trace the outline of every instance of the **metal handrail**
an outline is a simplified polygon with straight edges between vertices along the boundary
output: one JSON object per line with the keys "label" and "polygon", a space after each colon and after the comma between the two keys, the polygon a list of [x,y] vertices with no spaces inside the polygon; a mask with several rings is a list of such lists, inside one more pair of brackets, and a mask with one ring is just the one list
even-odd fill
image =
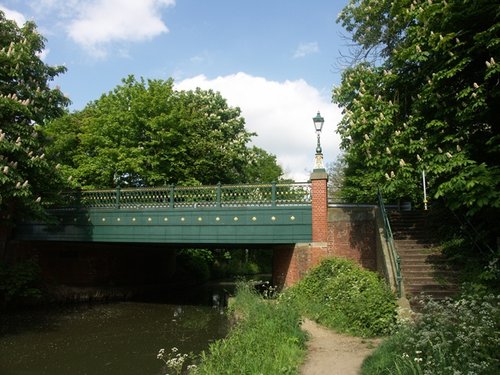
{"label": "metal handrail", "polygon": [[401,264],[401,260],[399,255],[395,247],[392,230],[390,224],[380,189],[378,189],[378,197],[379,205],[383,220],[384,228],[385,239],[389,250],[391,255],[391,264],[395,271],[395,280],[396,289],[398,297],[402,297],[402,285]]}
{"label": "metal handrail", "polygon": [[69,209],[78,208],[178,208],[227,207],[270,206],[288,206],[311,205],[311,183],[270,183],[268,184],[234,185],[192,186],[169,186],[150,188],[143,187],[139,188],[127,188],[83,190],[64,193],[60,197],[58,204],[54,204],[47,208]]}

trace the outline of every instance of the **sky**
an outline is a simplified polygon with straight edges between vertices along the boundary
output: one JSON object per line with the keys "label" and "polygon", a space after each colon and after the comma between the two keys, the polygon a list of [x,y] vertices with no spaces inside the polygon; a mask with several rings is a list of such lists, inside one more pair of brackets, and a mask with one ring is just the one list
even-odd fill
{"label": "sky", "polygon": [[331,100],[332,88],[340,83],[341,55],[346,53],[349,42],[345,37],[346,33],[336,21],[339,12],[349,0],[84,0],[0,0],[0,8],[7,16],[21,25],[27,20],[35,21],[39,31],[47,40],[42,58],[48,65],[65,65],[68,71],[53,81],[72,100],[71,111],[79,110],[120,84],[122,79],[132,74],[139,78],[163,79],[174,78],[177,90],[188,90],[197,88],[218,90],[231,106],[240,108],[248,131],[258,133],[251,143],[275,155],[287,176],[298,181],[307,181],[314,166],[316,138],[312,119],[319,110],[325,120],[321,140],[325,163],[333,162],[339,153],[339,137],[335,130],[342,112]]}

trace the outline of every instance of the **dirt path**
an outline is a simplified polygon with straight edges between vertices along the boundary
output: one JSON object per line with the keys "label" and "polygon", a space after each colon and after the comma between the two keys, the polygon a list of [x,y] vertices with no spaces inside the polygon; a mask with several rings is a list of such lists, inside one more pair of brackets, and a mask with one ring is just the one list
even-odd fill
{"label": "dirt path", "polygon": [[301,370],[301,375],[354,375],[359,374],[362,362],[375,348],[380,342],[380,340],[374,339],[364,339],[357,337],[342,335],[321,326],[310,320],[306,319],[301,327],[309,333],[310,339],[308,343],[308,354],[305,362]]}

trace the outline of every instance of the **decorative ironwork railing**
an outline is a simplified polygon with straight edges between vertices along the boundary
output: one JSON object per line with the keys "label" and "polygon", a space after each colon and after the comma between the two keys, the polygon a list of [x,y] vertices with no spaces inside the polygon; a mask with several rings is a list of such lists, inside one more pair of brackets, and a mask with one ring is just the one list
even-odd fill
{"label": "decorative ironwork railing", "polygon": [[311,205],[311,187],[309,183],[271,183],[269,184],[235,185],[198,186],[194,187],[171,186],[152,188],[121,188],[101,190],[85,190],[63,193],[58,202],[49,208],[158,208],[163,207],[172,208],[233,207],[264,206],[278,206]]}
{"label": "decorative ironwork railing", "polygon": [[384,203],[382,195],[379,188],[378,195],[379,205],[383,220],[384,228],[385,239],[389,250],[390,258],[391,265],[394,271],[395,280],[394,280],[398,297],[402,297],[402,287],[401,262],[400,257],[395,247],[392,230],[390,224]]}

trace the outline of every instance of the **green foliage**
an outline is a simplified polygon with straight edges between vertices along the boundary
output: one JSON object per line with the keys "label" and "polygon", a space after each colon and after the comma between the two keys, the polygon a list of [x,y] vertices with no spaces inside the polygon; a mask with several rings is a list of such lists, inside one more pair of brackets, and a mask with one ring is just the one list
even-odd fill
{"label": "green foliage", "polygon": [[298,374],[297,370],[304,357],[306,335],[300,328],[301,319],[297,311],[284,300],[280,300],[272,302],[264,300],[256,294],[250,285],[240,283],[234,303],[232,307],[239,318],[237,325],[233,328],[226,339],[218,341],[212,344],[207,352],[201,355],[201,362],[194,374],[249,374]]}
{"label": "green foliage", "polygon": [[404,198],[418,202],[422,200],[421,170],[427,171],[429,197],[444,201],[451,209],[465,209],[469,215],[493,208],[500,208],[500,169],[498,162],[500,155],[500,136],[497,112],[500,95],[500,44],[498,34],[500,27],[497,4],[488,0],[396,0],[351,0],[338,19],[351,34],[354,42],[359,46],[354,64],[343,72],[341,85],[333,90],[333,101],[343,107],[343,117],[338,128],[347,163],[343,193],[351,201],[374,201],[377,185],[389,200]]}
{"label": "green foliage", "polygon": [[182,249],[177,252],[177,260],[178,264],[183,271],[194,277],[199,281],[205,281],[209,279],[219,279],[229,277],[252,275],[263,273],[271,273],[272,261],[272,252],[266,249],[261,250],[257,249]]}
{"label": "green foliage", "polygon": [[300,281],[285,292],[286,297],[292,300],[305,315],[328,327],[332,328],[338,331],[361,336],[374,336],[386,334],[395,321],[396,307],[395,298],[384,282],[376,273],[362,269],[352,261],[338,258],[330,258],[321,262],[319,266],[315,267]]}
{"label": "green foliage", "polygon": [[41,298],[41,290],[39,289],[40,279],[40,269],[38,264],[34,259],[17,263],[11,265],[0,263],[0,302],[10,303],[11,302],[28,298]]}
{"label": "green foliage", "polygon": [[327,163],[326,168],[328,175],[328,197],[334,201],[338,202],[342,201],[342,187],[344,186],[344,182],[345,170],[347,166],[344,156],[340,154],[334,162]]}
{"label": "green foliage", "polygon": [[232,250],[213,251],[217,254],[215,261],[212,266],[212,275],[216,278],[232,277],[236,276],[253,275],[261,273],[272,273],[272,252],[267,249],[230,249]]}
{"label": "green foliage", "polygon": [[45,132],[53,141],[48,153],[58,159],[67,178],[71,178],[75,186],[98,188],[109,188],[119,183],[123,186],[156,186],[166,184],[182,184],[186,185],[249,182],[277,180],[282,174],[282,170],[276,163],[276,158],[261,149],[247,146],[253,134],[246,131],[239,108],[229,107],[220,93],[198,89],[191,91],[174,91],[173,80],[136,80],[133,76],[129,76],[111,92],[102,95],[100,99],[88,104],[83,110],[66,116],[50,123]]}
{"label": "green foliage", "polygon": [[476,374],[491,375],[500,373],[500,358],[498,350],[500,346],[500,295],[476,295],[466,295],[456,301],[446,300],[441,303],[433,301],[427,302],[420,317],[414,322],[402,323],[397,332],[381,345],[374,354],[364,362],[362,371],[364,375],[381,374]]}
{"label": "green foliage", "polygon": [[187,273],[190,277],[194,277],[198,282],[203,282],[209,280],[211,276],[211,271],[210,269],[214,261],[214,257],[211,251],[206,249],[182,249],[178,251],[176,260],[180,269]]}
{"label": "green foliage", "polygon": [[42,135],[41,130],[47,121],[62,115],[69,101],[58,88],[50,88],[50,81],[65,71],[64,67],[53,67],[45,64],[39,57],[44,48],[44,39],[37,31],[34,22],[26,22],[21,28],[13,21],[6,19],[4,13],[0,10],[0,213],[0,218],[11,220],[14,215],[41,213],[39,202],[44,192],[54,190],[60,183],[54,163],[46,156],[44,148],[46,141]]}

